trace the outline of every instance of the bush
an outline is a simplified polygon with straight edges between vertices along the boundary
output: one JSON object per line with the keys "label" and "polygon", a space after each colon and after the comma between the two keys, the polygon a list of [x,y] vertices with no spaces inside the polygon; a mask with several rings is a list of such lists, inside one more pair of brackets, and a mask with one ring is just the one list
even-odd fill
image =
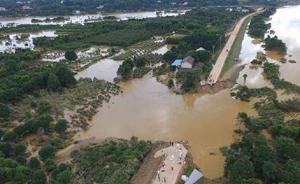
{"label": "bush", "polygon": [[53,92],[61,91],[62,89],[61,85],[58,78],[55,74],[51,73],[50,73],[48,77],[47,86],[48,90],[55,91]]}
{"label": "bush", "polygon": [[198,85],[197,85],[199,81],[199,79],[196,73],[192,72],[186,72],[185,74],[181,88],[184,92],[188,92],[194,90],[195,90]]}
{"label": "bush", "polygon": [[28,165],[31,169],[35,170],[40,168],[40,161],[37,159],[39,158],[33,157],[29,160]]}
{"label": "bush", "polygon": [[68,122],[64,119],[59,120],[56,124],[55,123],[54,130],[58,133],[63,133],[67,130]]}
{"label": "bush", "polygon": [[11,112],[8,106],[4,104],[0,103],[0,118],[2,118],[6,119],[10,117],[10,112]]}
{"label": "bush", "polygon": [[3,135],[3,141],[15,141],[16,137],[17,139],[17,134],[15,132],[11,131],[7,132]]}
{"label": "bush", "polygon": [[46,177],[45,173],[41,170],[38,170],[34,171],[34,172],[31,179],[32,183],[33,184],[45,184],[46,182]]}
{"label": "bush", "polygon": [[40,156],[42,160],[46,160],[50,158],[53,158],[55,153],[55,149],[54,147],[50,145],[45,145],[47,146],[42,147],[39,152],[39,156]]}
{"label": "bush", "polygon": [[68,50],[70,51],[66,51],[65,54],[65,58],[70,61],[74,61],[78,58],[76,52],[73,50]]}
{"label": "bush", "polygon": [[43,101],[39,103],[38,106],[37,112],[40,114],[47,113],[51,110],[51,106],[49,102],[45,101]]}
{"label": "bush", "polygon": [[48,160],[44,161],[45,167],[48,172],[49,172],[53,171],[56,167],[55,162],[51,159],[46,159]]}

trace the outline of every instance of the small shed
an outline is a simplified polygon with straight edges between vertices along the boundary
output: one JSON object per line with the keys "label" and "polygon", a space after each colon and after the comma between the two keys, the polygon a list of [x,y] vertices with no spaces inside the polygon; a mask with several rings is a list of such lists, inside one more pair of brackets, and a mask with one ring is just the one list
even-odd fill
{"label": "small shed", "polygon": [[193,68],[194,62],[194,58],[191,56],[187,56],[187,57],[183,59],[181,66],[181,68],[187,68],[188,69]]}
{"label": "small shed", "polygon": [[182,63],[183,60],[181,59],[177,59],[170,65],[176,67],[180,67]]}
{"label": "small shed", "polygon": [[207,50],[206,49],[202,47],[201,47],[197,49],[196,48],[196,52],[203,51]]}
{"label": "small shed", "polygon": [[199,170],[195,169],[194,169],[191,174],[188,178],[186,182],[184,183],[187,184],[193,184],[195,183],[203,177],[203,175]]}

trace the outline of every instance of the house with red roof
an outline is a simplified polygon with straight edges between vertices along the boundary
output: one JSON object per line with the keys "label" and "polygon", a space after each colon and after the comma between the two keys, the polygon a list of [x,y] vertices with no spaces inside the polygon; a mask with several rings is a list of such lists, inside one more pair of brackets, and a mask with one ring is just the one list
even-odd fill
{"label": "house with red roof", "polygon": [[189,69],[193,68],[195,59],[191,56],[189,56],[185,57],[182,61],[181,68],[184,68]]}

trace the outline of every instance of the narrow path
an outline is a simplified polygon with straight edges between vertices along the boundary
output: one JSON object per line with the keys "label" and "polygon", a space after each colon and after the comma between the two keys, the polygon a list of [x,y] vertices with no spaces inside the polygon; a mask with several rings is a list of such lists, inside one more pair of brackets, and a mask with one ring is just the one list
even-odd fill
{"label": "narrow path", "polygon": [[179,176],[185,161],[186,156],[188,151],[187,150],[182,144],[178,144],[176,143],[168,147],[158,151],[155,153],[154,157],[160,157],[165,156],[165,159],[162,165],[157,172],[156,176],[152,179],[152,184],[176,184],[176,182]]}
{"label": "narrow path", "polygon": [[240,29],[241,29],[242,25],[247,18],[261,11],[263,9],[258,9],[256,12],[249,14],[245,16],[239,20],[226,43],[219,56],[208,78],[207,83],[211,85],[216,83],[218,80],[221,74],[224,64],[225,63],[229,53],[232,48],[233,45],[236,38],[239,33]]}

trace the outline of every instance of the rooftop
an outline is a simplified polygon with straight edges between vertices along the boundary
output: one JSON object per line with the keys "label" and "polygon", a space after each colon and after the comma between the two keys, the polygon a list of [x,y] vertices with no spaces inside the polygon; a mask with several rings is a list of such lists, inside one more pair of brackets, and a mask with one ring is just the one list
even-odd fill
{"label": "rooftop", "polygon": [[188,56],[184,58],[183,61],[184,63],[188,63],[193,64],[194,62],[194,58],[192,56]]}
{"label": "rooftop", "polygon": [[172,66],[180,66],[182,63],[182,59],[176,59],[172,64]]}

